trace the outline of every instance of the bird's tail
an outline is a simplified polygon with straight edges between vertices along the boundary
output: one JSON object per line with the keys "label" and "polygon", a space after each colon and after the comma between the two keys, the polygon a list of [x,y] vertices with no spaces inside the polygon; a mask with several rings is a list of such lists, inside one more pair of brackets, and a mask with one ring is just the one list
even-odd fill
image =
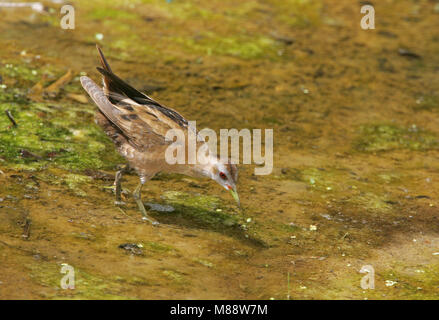
{"label": "bird's tail", "polygon": [[101,49],[97,44],[96,47],[100,56],[101,64],[104,69],[110,72],[112,72],[111,68],[108,63]]}
{"label": "bird's tail", "polygon": [[120,112],[119,110],[112,105],[104,91],[92,80],[86,76],[82,76],[80,79],[81,84],[85,90],[89,95],[98,107],[101,112],[112,122],[115,123],[116,117]]}
{"label": "bird's tail", "polygon": [[100,71],[103,76],[103,83],[104,91],[107,96],[110,96],[110,93],[121,93],[118,87],[114,82],[111,77],[107,76],[109,75],[113,75],[113,74],[112,70],[103,53],[101,49],[97,44],[96,47],[98,51],[100,60],[102,67],[102,69],[106,71],[105,73],[101,72],[99,67],[97,71]]}

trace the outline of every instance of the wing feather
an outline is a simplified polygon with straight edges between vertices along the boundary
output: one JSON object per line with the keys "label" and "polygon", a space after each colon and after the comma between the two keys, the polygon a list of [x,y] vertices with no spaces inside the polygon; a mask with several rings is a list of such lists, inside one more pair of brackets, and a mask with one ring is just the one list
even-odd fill
{"label": "wing feather", "polygon": [[[112,92],[124,95],[134,101],[140,105],[155,109],[161,113],[165,117],[174,122],[175,122],[175,127],[187,127],[187,120],[176,111],[170,108],[165,107],[157,102],[148,96],[140,92],[136,89],[132,87],[117,76],[113,73],[103,68],[98,67],[97,69],[104,77],[104,83],[108,83],[109,93],[111,97]],[[110,88],[114,88],[111,91]]]}
{"label": "wing feather", "polygon": [[[83,87],[87,92],[103,114],[115,125],[119,128],[128,139],[129,143],[131,144],[140,151],[144,151],[155,145],[164,145],[170,143],[165,140],[165,136],[162,134],[164,130],[158,126],[154,126],[156,130],[152,127],[150,125],[153,121],[154,116],[150,115],[150,119],[145,116],[147,115],[141,117],[137,115],[136,110],[139,106],[128,102],[124,105],[116,105],[110,102],[107,96],[101,88],[89,78],[83,75],[80,80]],[[127,105],[130,105],[133,111],[127,109]]]}
{"label": "wing feather", "polygon": [[103,75],[103,90],[99,87],[89,78],[84,76],[80,78],[82,85],[96,104],[100,110],[114,125],[118,127],[127,138],[130,143],[139,150],[145,150],[154,145],[163,145],[171,143],[173,141],[165,141],[166,132],[171,129],[181,129],[187,132],[188,126],[187,120],[176,111],[166,107],[131,86],[114,74],[101,49],[97,46],[98,51],[102,67],[96,68]]}

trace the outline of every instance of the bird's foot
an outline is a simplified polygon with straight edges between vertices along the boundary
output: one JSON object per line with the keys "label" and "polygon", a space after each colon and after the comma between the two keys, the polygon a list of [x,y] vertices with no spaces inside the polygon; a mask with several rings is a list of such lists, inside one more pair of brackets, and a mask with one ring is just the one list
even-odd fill
{"label": "bird's foot", "polygon": [[160,225],[160,223],[154,220],[147,216],[143,216],[142,219],[143,221],[151,223],[151,225],[156,226]]}

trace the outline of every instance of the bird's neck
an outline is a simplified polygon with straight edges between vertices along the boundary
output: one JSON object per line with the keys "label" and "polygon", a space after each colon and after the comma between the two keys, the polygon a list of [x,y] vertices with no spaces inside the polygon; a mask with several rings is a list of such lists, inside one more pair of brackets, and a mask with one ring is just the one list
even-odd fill
{"label": "bird's neck", "polygon": [[187,175],[199,178],[204,178],[202,177],[213,179],[214,177],[216,168],[218,163],[218,159],[216,157],[212,157],[208,156],[203,162],[194,164],[190,164],[182,168],[185,172],[181,172]]}

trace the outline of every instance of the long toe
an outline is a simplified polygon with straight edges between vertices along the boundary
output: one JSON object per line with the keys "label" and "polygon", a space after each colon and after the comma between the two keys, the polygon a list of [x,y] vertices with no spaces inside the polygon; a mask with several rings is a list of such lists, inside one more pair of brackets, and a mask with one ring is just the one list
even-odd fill
{"label": "long toe", "polygon": [[142,217],[142,220],[150,223],[154,226],[156,226],[160,225],[160,223],[148,217],[144,217],[146,216]]}

